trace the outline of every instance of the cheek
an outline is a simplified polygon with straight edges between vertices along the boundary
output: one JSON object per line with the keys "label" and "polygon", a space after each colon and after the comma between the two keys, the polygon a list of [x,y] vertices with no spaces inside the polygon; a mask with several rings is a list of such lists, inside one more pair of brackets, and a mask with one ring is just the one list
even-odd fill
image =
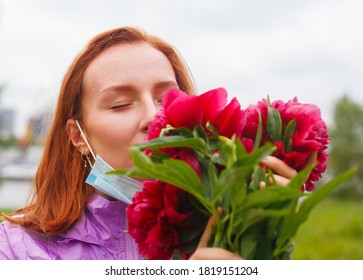
{"label": "cheek", "polygon": [[95,122],[91,129],[89,131],[90,142],[95,154],[98,154],[114,168],[126,168],[131,167],[131,160],[128,148],[135,143],[142,141],[140,133],[138,131],[138,124],[130,119],[124,120],[117,118],[116,120],[108,118],[102,118],[102,122]]}

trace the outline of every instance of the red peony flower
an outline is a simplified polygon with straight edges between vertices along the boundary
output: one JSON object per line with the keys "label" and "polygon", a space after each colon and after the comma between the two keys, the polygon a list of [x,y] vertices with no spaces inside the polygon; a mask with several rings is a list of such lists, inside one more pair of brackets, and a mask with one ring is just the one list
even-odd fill
{"label": "red peony flower", "polygon": [[[326,169],[328,154],[326,151],[329,139],[326,123],[322,120],[320,110],[317,106],[310,104],[303,104],[299,103],[297,97],[285,103],[280,100],[272,102],[269,106],[279,111],[282,122],[282,129],[283,131],[291,120],[296,120],[296,127],[291,139],[291,150],[287,151],[285,145],[280,141],[274,141],[278,151],[275,156],[281,159],[290,166],[300,172],[305,166],[312,152],[317,152],[317,157],[318,163],[312,171],[308,179],[305,184],[305,190],[310,191],[314,189],[313,181],[316,181],[321,178],[322,174]],[[267,101],[264,99],[255,105],[251,105],[245,110],[246,118],[246,124],[241,135],[243,140],[255,138],[259,122],[258,111],[261,115],[263,129],[261,141],[261,145],[268,141],[272,141],[267,131],[268,106]]]}
{"label": "red peony flower", "polygon": [[143,181],[144,189],[140,192],[136,193],[127,209],[128,223],[128,229],[129,233],[135,240],[139,247],[140,253],[148,259],[171,259],[175,249],[179,249],[184,256],[183,250],[185,246],[181,244],[179,236],[182,231],[180,227],[183,223],[190,215],[187,209],[183,208],[183,213],[179,212],[179,202],[187,193],[178,188],[172,186],[158,181]]}
{"label": "red peony flower", "polygon": [[243,111],[240,109],[240,105],[235,97],[227,106],[227,94],[226,90],[222,88],[218,88],[199,95],[189,95],[177,89],[173,89],[166,93],[163,99],[163,107],[156,116],[154,122],[150,124],[148,139],[149,140],[159,137],[161,131],[168,124],[176,128],[185,127],[193,130],[197,125],[201,125],[205,126],[208,121],[217,129],[218,134],[228,137],[232,137],[233,134],[239,134],[243,128]]}
{"label": "red peony flower", "polygon": [[245,120],[245,116],[243,112],[240,107],[240,105],[237,99],[233,98],[231,102],[222,110],[212,123],[213,126],[217,128],[218,134],[226,137],[231,138],[234,134],[239,136],[244,127]]}

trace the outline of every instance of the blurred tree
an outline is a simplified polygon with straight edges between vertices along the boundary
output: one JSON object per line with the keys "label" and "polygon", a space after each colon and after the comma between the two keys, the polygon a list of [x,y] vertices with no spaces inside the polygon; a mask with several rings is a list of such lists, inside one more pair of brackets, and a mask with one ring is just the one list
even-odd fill
{"label": "blurred tree", "polygon": [[335,193],[336,196],[342,198],[363,198],[363,132],[363,106],[351,100],[348,95],[344,95],[335,103],[333,115],[333,125],[330,130],[330,155],[328,167],[333,176],[335,176],[353,167],[357,168],[356,174],[348,181],[341,186]]}

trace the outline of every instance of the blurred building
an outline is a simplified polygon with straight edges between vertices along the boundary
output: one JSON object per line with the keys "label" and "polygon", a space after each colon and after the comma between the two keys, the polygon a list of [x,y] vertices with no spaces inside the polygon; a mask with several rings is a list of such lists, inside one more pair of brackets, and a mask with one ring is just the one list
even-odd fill
{"label": "blurred building", "polygon": [[0,108],[0,138],[5,139],[9,139],[15,136],[15,111],[14,109]]}
{"label": "blurred building", "polygon": [[24,138],[23,140],[27,145],[31,144],[38,144],[42,145],[44,144],[49,131],[53,115],[49,112],[44,112],[30,118],[28,122]]}

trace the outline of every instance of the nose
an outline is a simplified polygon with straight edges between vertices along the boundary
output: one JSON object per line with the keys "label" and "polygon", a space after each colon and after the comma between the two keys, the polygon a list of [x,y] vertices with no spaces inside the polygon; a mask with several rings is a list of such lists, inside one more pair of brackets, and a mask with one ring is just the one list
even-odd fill
{"label": "nose", "polygon": [[145,133],[147,133],[149,124],[154,120],[155,116],[159,109],[159,106],[152,100],[148,100],[143,107],[143,112],[141,112],[142,116],[142,119],[140,123],[140,130],[144,132]]}

